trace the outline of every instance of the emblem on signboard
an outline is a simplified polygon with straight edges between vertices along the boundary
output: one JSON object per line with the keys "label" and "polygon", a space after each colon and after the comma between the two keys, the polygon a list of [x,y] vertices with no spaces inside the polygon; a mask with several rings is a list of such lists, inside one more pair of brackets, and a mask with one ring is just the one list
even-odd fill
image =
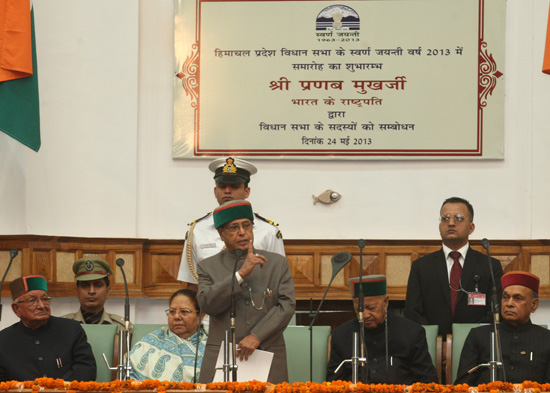
{"label": "emblem on signboard", "polygon": [[323,9],[318,15],[316,21],[316,31],[339,30],[359,30],[360,26],[360,21],[359,16],[353,8],[343,5],[332,5]]}

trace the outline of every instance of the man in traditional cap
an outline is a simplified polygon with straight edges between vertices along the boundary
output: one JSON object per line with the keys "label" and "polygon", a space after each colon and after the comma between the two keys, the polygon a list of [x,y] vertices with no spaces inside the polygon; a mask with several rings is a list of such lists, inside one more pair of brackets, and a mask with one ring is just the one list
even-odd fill
{"label": "man in traditional cap", "polygon": [[[530,314],[535,312],[539,303],[538,294],[540,278],[530,273],[522,271],[512,271],[505,274],[502,278],[502,285],[503,291],[501,309],[500,338],[506,382],[520,383],[526,380],[542,383],[550,383],[550,330],[531,323]],[[472,329],[466,340],[461,354],[456,383],[466,383],[473,386],[491,381],[489,367],[481,367],[471,374],[467,372],[476,366],[490,361],[491,335],[493,331],[493,324]],[[504,380],[502,369],[498,369],[498,380]]]}
{"label": "man in traditional cap", "polygon": [[198,266],[199,282],[198,300],[203,312],[210,314],[210,329],[199,380],[202,383],[212,382],[214,376],[216,361],[226,330],[230,330],[230,309],[232,288],[234,288],[236,303],[236,340],[239,350],[237,354],[241,360],[246,360],[257,349],[273,352],[273,360],[267,381],[274,383],[288,381],[286,354],[283,332],[295,311],[295,299],[294,286],[287,259],[280,255],[253,247],[254,241],[253,227],[255,223],[255,216],[250,203],[244,200],[227,201],[215,210],[213,216],[215,227],[227,248],[217,254],[200,262]]}
{"label": "man in traditional cap", "polygon": [[116,324],[119,330],[125,327],[123,318],[115,314],[107,313],[104,308],[110,289],[110,282],[108,276],[114,274],[108,262],[98,257],[87,257],[77,260],[73,265],[73,272],[75,273],[77,297],[80,303],[80,309],[75,313],[70,313],[62,317],[75,320],[85,324]]}
{"label": "man in traditional cap", "polygon": [[352,358],[353,348],[353,333],[360,333],[359,312],[359,297],[361,289],[364,296],[364,316],[363,320],[367,359],[367,370],[365,383],[411,384],[415,382],[422,382],[426,383],[437,382],[437,374],[428,350],[425,331],[423,327],[414,322],[387,311],[389,299],[386,293],[386,277],[382,275],[371,275],[362,277],[361,284],[359,278],[350,278],[350,288],[357,317],[341,325],[332,332],[330,359],[327,368],[327,381],[338,380],[352,380],[352,368],[350,362],[345,363],[336,374],[335,371],[343,361]]}
{"label": "man in traditional cap", "polygon": [[[475,231],[473,206],[465,199],[452,196],[444,201],[440,210],[439,229],[442,240],[442,248],[436,252],[423,256],[412,263],[408,281],[404,316],[422,325],[439,325],[439,334],[446,340],[446,335],[452,333],[452,323],[466,323],[491,322],[493,317],[491,310],[492,283],[490,266],[485,255],[469,247],[469,235]],[[497,298],[501,297],[500,279],[503,273],[500,262],[492,257],[491,264],[496,282]]]}
{"label": "man in traditional cap", "polygon": [[[178,280],[188,283],[188,288],[197,290],[198,277],[196,270],[198,262],[221,251],[224,245],[215,227],[212,212],[190,223],[190,228],[186,235],[186,240],[179,269]],[[214,190],[214,195],[219,205],[232,200],[243,200],[248,199],[250,192],[249,182],[251,176],[257,172],[256,167],[245,160],[229,157],[216,159],[210,163],[209,168],[214,174],[215,185]],[[285,256],[284,246],[281,233],[277,223],[255,214],[254,237],[254,244],[256,248],[276,253]]]}
{"label": "man in traditional cap", "polygon": [[18,278],[11,282],[10,287],[13,300],[12,309],[20,321],[0,331],[0,381],[6,381],[15,380],[20,381],[33,380],[40,377],[58,378],[70,381],[74,380],[91,381],[96,379],[96,365],[92,350],[87,341],[85,332],[77,322],[52,316],[50,306],[51,299],[48,295],[47,284],[45,277],[37,275],[31,275]]}

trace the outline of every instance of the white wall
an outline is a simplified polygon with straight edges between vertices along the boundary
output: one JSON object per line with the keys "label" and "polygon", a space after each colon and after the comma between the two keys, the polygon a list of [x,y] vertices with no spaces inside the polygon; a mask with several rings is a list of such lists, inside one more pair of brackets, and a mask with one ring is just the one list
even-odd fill
{"label": "white wall", "polygon": [[[35,0],[35,5],[41,103],[42,147],[38,154],[2,136],[0,149],[2,168],[0,183],[0,231],[7,233],[27,233],[49,235],[166,238],[183,238],[187,223],[211,210],[216,203],[212,195],[213,181],[205,160],[171,160],[173,52],[173,0],[128,0],[106,1]],[[473,238],[508,239],[550,238],[550,227],[547,223],[550,210],[547,202],[550,157],[547,153],[550,113],[546,110],[550,92],[550,77],[540,73],[548,8],[548,2],[541,0],[508,0],[507,5],[506,64],[500,65],[505,73],[500,82],[506,85],[505,159],[500,161],[328,161],[254,160],[260,172],[253,177],[251,199],[256,210],[280,223],[285,237],[291,239],[323,238],[432,239],[438,237],[437,219],[440,202],[450,195],[465,196],[475,205],[477,228]],[[329,188],[339,191],[344,197],[334,205],[313,205],[311,196]]]}
{"label": "white wall", "polygon": [[[173,53],[173,0],[34,0],[41,104],[42,148],[37,154],[2,134],[0,140],[0,233],[108,237],[184,238],[187,222],[203,215],[214,207],[212,174],[207,170],[207,160],[171,160]],[[500,161],[330,161],[254,160],[260,171],[252,180],[251,200],[256,211],[280,223],[286,239],[438,239],[437,221],[439,206],[444,198],[455,195],[470,199],[476,210],[474,239],[550,239],[549,171],[550,77],[540,73],[548,11],[548,0],[508,0],[506,24],[506,62],[503,66],[505,89],[505,159]],[[344,197],[334,205],[312,205],[312,196],[329,188],[339,191]],[[138,313],[146,313],[138,300],[135,307]]]}

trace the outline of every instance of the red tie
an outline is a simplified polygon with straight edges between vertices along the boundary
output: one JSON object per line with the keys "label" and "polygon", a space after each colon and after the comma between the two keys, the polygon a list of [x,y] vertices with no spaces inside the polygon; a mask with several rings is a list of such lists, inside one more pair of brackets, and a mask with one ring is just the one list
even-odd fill
{"label": "red tie", "polygon": [[451,269],[450,278],[450,288],[451,286],[450,292],[451,306],[452,316],[454,317],[455,310],[458,293],[460,286],[460,282],[462,267],[459,261],[459,257],[461,256],[460,252],[453,251],[449,254],[454,261],[453,265]]}

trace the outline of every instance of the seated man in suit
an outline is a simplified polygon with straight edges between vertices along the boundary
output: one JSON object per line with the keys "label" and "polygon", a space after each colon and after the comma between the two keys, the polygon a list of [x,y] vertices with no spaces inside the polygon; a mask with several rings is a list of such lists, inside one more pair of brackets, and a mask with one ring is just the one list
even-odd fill
{"label": "seated man in suit", "polygon": [[[492,315],[490,305],[492,290],[491,274],[486,255],[472,249],[469,245],[469,236],[475,230],[473,206],[466,200],[455,196],[444,201],[440,211],[440,220],[439,229],[443,244],[440,250],[422,257],[413,262],[408,281],[404,316],[422,325],[439,325],[439,332],[445,340],[447,334],[452,333],[452,323],[463,323],[492,322]],[[497,299],[501,296],[500,280],[503,272],[500,262],[493,258],[491,262],[497,288]]]}
{"label": "seated man in suit", "polygon": [[[350,278],[350,287],[356,312],[359,304],[359,293],[362,289],[364,296],[364,316],[363,320],[368,366],[365,383],[411,384],[415,382],[429,383],[438,381],[436,371],[429,353],[424,328],[414,322],[393,313],[386,313],[389,299],[386,293],[386,278],[382,275],[363,276],[361,289],[359,278]],[[360,331],[359,314],[358,317],[347,322],[335,329],[332,334],[330,358],[327,368],[327,380],[352,380],[352,370],[351,363],[347,362],[335,374],[336,370],[343,360],[352,359],[353,333]]]}
{"label": "seated man in suit", "polygon": [[37,275],[30,275],[15,279],[10,285],[13,300],[12,309],[20,321],[0,331],[0,382],[13,380],[22,381],[32,380],[43,377],[66,380],[93,381],[96,377],[96,365],[92,350],[88,342],[84,331],[78,322],[62,318],[51,316],[50,303],[52,298],[48,296],[47,283],[45,277]]}
{"label": "seated man in suit", "polygon": [[[539,303],[538,296],[539,278],[531,273],[520,271],[513,271],[505,274],[502,278],[503,295],[501,309],[500,338],[502,350],[504,374],[502,369],[498,369],[498,380],[504,380],[514,383],[520,383],[526,380],[542,383],[550,383],[550,330],[537,325],[533,325],[530,319],[530,314],[535,312]],[[466,383],[473,386],[490,382],[490,371],[488,367],[481,367],[469,374],[469,370],[479,365],[490,361],[491,335],[493,331],[493,324],[472,329],[466,340],[461,354],[456,383]]]}

